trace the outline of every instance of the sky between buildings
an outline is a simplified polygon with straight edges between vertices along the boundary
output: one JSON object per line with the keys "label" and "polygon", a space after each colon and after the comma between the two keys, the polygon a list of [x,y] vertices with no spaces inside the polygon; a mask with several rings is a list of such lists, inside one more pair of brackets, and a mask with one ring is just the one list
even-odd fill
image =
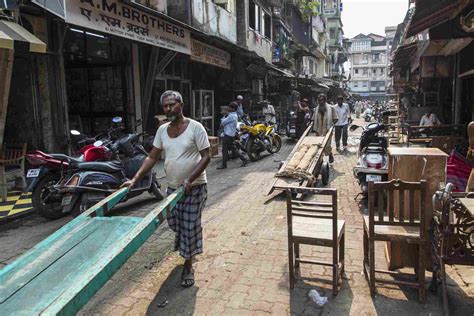
{"label": "sky between buildings", "polygon": [[361,33],[367,34],[372,33],[384,35],[385,26],[395,26],[402,22],[405,16],[408,6],[408,0],[343,0],[343,5],[342,20],[344,33],[344,37],[351,38]]}

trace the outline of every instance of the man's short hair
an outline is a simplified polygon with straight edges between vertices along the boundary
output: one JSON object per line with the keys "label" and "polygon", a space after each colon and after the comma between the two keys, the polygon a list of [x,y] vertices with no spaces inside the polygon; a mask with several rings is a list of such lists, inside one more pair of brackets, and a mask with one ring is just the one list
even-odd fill
{"label": "man's short hair", "polygon": [[238,104],[236,102],[232,102],[229,104],[229,108],[232,110],[236,110],[238,108]]}
{"label": "man's short hair", "polygon": [[339,99],[343,99],[344,101],[344,97],[342,95],[338,95],[336,99],[338,100]]}
{"label": "man's short hair", "polygon": [[309,104],[309,100],[306,98],[305,98],[301,101],[306,103]]}
{"label": "man's short hair", "polygon": [[160,100],[160,104],[163,104],[163,100],[168,97],[173,96],[177,102],[182,103],[183,103],[183,98],[181,94],[179,92],[171,90],[167,90],[161,95]]}
{"label": "man's short hair", "polygon": [[238,95],[237,98],[237,100],[243,100],[243,97],[240,95]]}
{"label": "man's short hair", "polygon": [[322,93],[318,94],[318,99],[321,97],[323,97],[327,99],[327,97],[325,93]]}

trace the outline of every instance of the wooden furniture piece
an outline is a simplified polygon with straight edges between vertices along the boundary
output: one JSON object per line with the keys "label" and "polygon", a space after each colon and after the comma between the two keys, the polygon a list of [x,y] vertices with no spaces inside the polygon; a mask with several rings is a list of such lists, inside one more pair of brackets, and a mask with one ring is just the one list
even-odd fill
{"label": "wooden furniture piece", "polygon": [[[375,283],[379,282],[393,284],[406,285],[415,288],[419,290],[419,298],[422,303],[425,299],[425,248],[428,244],[428,234],[426,230],[425,220],[426,212],[425,206],[429,201],[426,181],[416,182],[406,182],[399,180],[393,180],[388,182],[369,182],[369,215],[364,217],[364,233],[363,237],[364,259],[363,267],[365,276],[368,280],[371,295],[375,296]],[[376,272],[395,275],[403,273],[375,269],[375,241],[395,241],[404,242],[416,245],[419,251],[419,257],[416,271],[417,275],[417,282],[382,279],[375,276]],[[399,216],[397,219],[394,214],[395,206],[395,199],[399,200]],[[409,208],[404,208],[405,202],[408,202]]]}
{"label": "wooden furniture piece", "polygon": [[433,148],[437,148],[441,150],[447,154],[449,154],[463,138],[459,136],[433,136],[431,142],[430,147]]}
{"label": "wooden furniture piece", "polygon": [[178,189],[162,201],[144,217],[107,216],[106,212],[126,196],[128,188],[123,188],[98,203],[71,221],[0,271],[0,315],[75,315],[127,260],[153,233],[172,211],[183,195],[183,188]]}
{"label": "wooden furniture piece", "polygon": [[[435,148],[418,148],[412,147],[408,148],[404,147],[388,147],[389,158],[388,171],[388,180],[394,180],[399,179],[403,181],[416,182],[426,179],[428,196],[432,196],[438,190],[440,183],[446,183],[446,167],[448,155],[440,150]],[[417,255],[417,246],[406,244],[399,242],[392,242],[386,244],[386,253],[389,263],[389,270],[393,270],[403,267],[416,267],[418,262]],[[426,207],[427,218],[432,218],[432,206],[430,202]],[[399,212],[398,202],[396,199],[395,206],[394,216],[398,218]],[[427,260],[426,265],[429,270],[431,267],[431,260]],[[430,249],[427,248],[426,258],[430,258]],[[409,206],[405,204],[405,209]]]}
{"label": "wooden furniture piece", "polygon": [[[338,220],[337,207],[337,189],[331,189],[307,188],[295,187],[286,188],[287,202],[288,246],[289,256],[290,288],[293,289],[295,284],[295,275],[300,263],[315,264],[333,267],[333,295],[337,295],[338,291],[338,285],[344,271],[344,254],[345,224],[345,220]],[[323,262],[304,259],[300,258],[300,244],[328,247],[332,248],[332,262]],[[314,194],[320,197],[326,196],[332,198],[330,202],[296,200],[292,198],[292,194],[308,194],[310,193]]]}
{"label": "wooden furniture piece", "polygon": [[27,144],[25,143],[17,146],[4,144],[2,151],[0,153],[0,201],[7,201],[8,187],[8,182],[18,179],[22,181],[22,189],[26,188],[25,168],[25,157],[27,149]]}
{"label": "wooden furniture piece", "polygon": [[407,147],[411,146],[410,143],[415,144],[430,144],[433,136],[454,136],[463,137],[465,129],[465,125],[460,124],[456,125],[448,125],[426,126],[408,126]]}
{"label": "wooden furniture piece", "polygon": [[208,136],[209,142],[211,147],[210,148],[210,153],[211,157],[214,157],[218,155],[219,149],[219,137],[212,136]]}
{"label": "wooden furniture piece", "polygon": [[444,314],[449,315],[445,264],[453,265],[451,264],[474,266],[474,251],[472,243],[472,236],[474,232],[474,193],[452,193],[453,185],[449,182],[444,189],[437,192],[433,196],[433,202],[434,214],[431,224],[430,230],[432,250],[433,270],[433,275],[431,286],[432,290],[436,290],[441,283]]}

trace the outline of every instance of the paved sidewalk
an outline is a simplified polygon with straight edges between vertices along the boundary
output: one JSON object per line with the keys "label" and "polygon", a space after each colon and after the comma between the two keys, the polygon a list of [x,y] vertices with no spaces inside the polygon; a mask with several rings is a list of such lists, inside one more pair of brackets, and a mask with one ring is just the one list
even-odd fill
{"label": "paved sidewalk", "polygon": [[[301,275],[310,279],[298,281],[296,288],[290,292],[288,285],[288,270],[286,212],[284,198],[278,197],[267,203],[268,198],[264,194],[271,183],[279,161],[291,151],[292,144],[285,144],[279,157],[269,156],[245,169],[237,168],[238,162],[233,162],[227,170],[219,172],[215,171],[216,161],[209,167],[209,199],[203,218],[205,251],[196,264],[196,286],[185,290],[179,286],[182,260],[174,253],[170,252],[173,238],[165,224],[121,269],[82,310],[80,314],[138,315],[149,314],[182,315],[195,314],[224,315],[271,314],[284,315],[288,314],[369,315],[441,315],[441,305],[438,297],[430,293],[425,304],[419,304],[416,290],[394,287],[378,288],[379,294],[374,298],[370,297],[367,283],[362,273],[362,216],[364,206],[353,200],[360,189],[351,172],[356,160],[357,142],[351,137],[353,143],[348,152],[336,154],[331,176],[330,186],[338,189],[340,214],[346,221],[346,269],[341,291],[336,298],[331,295],[331,269],[327,267],[301,265]],[[453,315],[472,315],[474,310],[473,285],[464,283],[455,271],[449,267],[450,279],[450,304]],[[328,260],[332,257],[329,249],[303,247],[302,254],[314,259]],[[308,292],[314,288],[330,299],[322,309],[308,298]],[[378,262],[385,262],[382,246],[377,251]]]}

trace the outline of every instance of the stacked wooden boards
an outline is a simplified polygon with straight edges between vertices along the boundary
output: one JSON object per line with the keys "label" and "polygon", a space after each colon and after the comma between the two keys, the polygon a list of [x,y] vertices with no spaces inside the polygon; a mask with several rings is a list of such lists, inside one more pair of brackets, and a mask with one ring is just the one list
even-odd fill
{"label": "stacked wooden boards", "polygon": [[[308,145],[312,147],[318,148],[317,153],[313,156],[312,160],[307,169],[307,171],[312,173],[314,176],[318,174],[323,162],[324,154],[330,148],[331,140],[333,133],[333,129],[332,127],[324,137],[318,136],[310,136],[309,134],[312,129],[312,124],[305,131],[289,155],[280,168],[277,174],[284,171],[291,160],[300,147],[304,145]],[[283,190],[289,186],[301,186],[306,187],[311,186],[315,180],[290,177],[276,177],[269,190],[267,195],[271,194],[275,190]]]}
{"label": "stacked wooden boards", "polygon": [[147,239],[172,210],[180,199],[183,193],[182,189],[176,191],[164,200],[144,218],[130,217],[104,217],[105,213],[126,196],[128,190],[124,188],[113,194],[73,220],[0,271],[0,315],[68,315],[75,314],[112,276],[121,266]]}

